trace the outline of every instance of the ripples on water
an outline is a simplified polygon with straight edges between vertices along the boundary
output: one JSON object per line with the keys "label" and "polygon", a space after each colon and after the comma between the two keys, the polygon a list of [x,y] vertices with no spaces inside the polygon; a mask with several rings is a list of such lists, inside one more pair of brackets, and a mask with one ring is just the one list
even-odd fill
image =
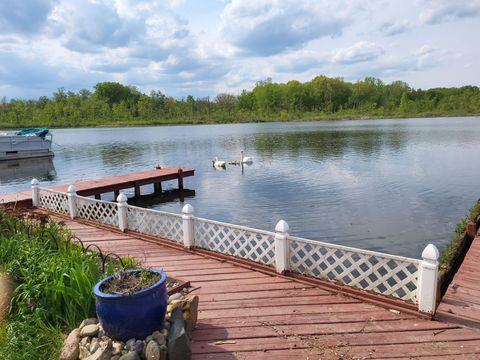
{"label": "ripples on water", "polygon": [[[475,166],[476,154],[480,153],[480,118],[451,118],[447,119],[423,119],[313,122],[303,123],[282,123],[103,129],[54,129],[54,161],[42,160],[0,163],[0,177],[1,193],[28,189],[31,178],[36,175],[46,185],[103,177],[152,168],[156,165],[193,167],[197,175],[185,180],[185,186],[196,191],[195,197],[185,200],[193,205],[198,216],[269,230],[273,229],[278,220],[284,219],[289,223],[292,235],[407,256],[419,257],[424,246],[431,241],[443,249],[450,240],[456,224],[465,214],[479,196],[478,184],[479,172]],[[238,166],[227,166],[226,171],[215,171],[210,162],[215,155],[224,160],[238,160],[242,149],[255,160],[253,164],[242,169]],[[183,205],[178,199],[164,204],[149,198],[148,206],[178,213]],[[173,182],[163,188],[173,188],[177,184]]]}

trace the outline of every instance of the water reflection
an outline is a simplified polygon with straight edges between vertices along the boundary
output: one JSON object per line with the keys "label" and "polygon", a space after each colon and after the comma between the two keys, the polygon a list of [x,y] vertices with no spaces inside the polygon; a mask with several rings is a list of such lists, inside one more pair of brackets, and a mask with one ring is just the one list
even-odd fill
{"label": "water reflection", "polygon": [[332,130],[326,130],[320,129],[316,131],[304,132],[278,133],[264,133],[256,135],[254,141],[255,150],[264,156],[271,157],[277,153],[286,154],[291,157],[309,156],[317,160],[325,160],[339,158],[346,154],[353,153],[366,157],[371,157],[386,150],[393,152],[402,151],[407,144],[408,138],[404,131],[394,131],[388,132],[376,130],[362,131],[358,130],[348,131],[342,131],[342,129]]}
{"label": "water reflection", "polygon": [[[195,177],[185,178],[185,188],[195,189],[194,197],[183,196],[195,209],[196,216],[269,230],[273,230],[277,221],[283,219],[289,223],[292,235],[408,256],[419,257],[424,246],[431,242],[443,249],[450,240],[456,224],[479,196],[478,181],[480,170],[472,164],[473,155],[480,152],[480,118],[451,118],[447,119],[419,119],[246,124],[103,129],[54,129],[56,142],[61,144],[55,148],[55,176],[43,176],[43,185],[74,182],[152,169],[157,165],[195,168]],[[146,206],[165,211],[182,212],[182,196],[160,197],[153,195],[144,199]],[[0,170],[1,190],[6,192],[28,190],[30,178],[39,174],[10,174],[8,182]],[[255,161],[249,166],[227,165],[226,171],[217,171],[210,162],[215,155],[224,160],[239,160],[242,150]],[[164,193],[177,188],[177,181],[163,183]]]}
{"label": "water reflection", "polygon": [[25,181],[29,182],[32,178],[36,178],[42,181],[54,181],[56,177],[56,173],[52,158],[50,157],[41,158],[24,159],[0,161],[0,184],[5,185],[21,181]]}

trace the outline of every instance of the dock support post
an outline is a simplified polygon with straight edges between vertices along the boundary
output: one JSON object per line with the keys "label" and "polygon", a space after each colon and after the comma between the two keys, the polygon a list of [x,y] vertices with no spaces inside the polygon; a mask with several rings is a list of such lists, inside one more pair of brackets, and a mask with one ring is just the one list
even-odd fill
{"label": "dock support post", "polygon": [[114,190],[114,199],[117,199],[120,194],[119,190]]}
{"label": "dock support post", "polygon": [[183,170],[184,169],[180,168],[178,170],[178,189],[182,191],[184,189],[183,184]]}
{"label": "dock support post", "polygon": [[194,210],[190,204],[186,204],[182,209],[183,231],[183,235],[184,247],[189,249],[193,248],[195,244],[194,233],[194,218],[193,214]]}
{"label": "dock support post", "polygon": [[136,183],[135,181],[134,186],[134,196],[137,197],[137,198],[141,196],[140,186],[137,181]]}
{"label": "dock support post", "polygon": [[123,233],[128,227],[128,223],[127,202],[127,198],[125,194],[122,193],[121,192],[117,198],[118,205],[118,212],[119,228]]}
{"label": "dock support post", "polygon": [[154,192],[157,193],[161,193],[162,191],[162,183],[160,182],[156,182],[158,183],[154,183]]}
{"label": "dock support post", "polygon": [[34,207],[38,207],[39,203],[39,181],[35,178],[33,178],[31,182],[32,198],[32,203]]}
{"label": "dock support post", "polygon": [[438,260],[439,256],[439,252],[436,246],[432,244],[428,244],[422,252],[422,259],[419,270],[418,289],[418,307],[419,311],[434,315],[436,308],[437,285],[438,279],[438,269],[439,265]]}
{"label": "dock support post", "polygon": [[95,194],[94,197],[96,200],[101,200],[101,194]]}
{"label": "dock support post", "polygon": [[275,228],[275,259],[276,269],[277,273],[285,273],[285,271],[289,270],[289,252],[288,235],[289,227],[286,221],[280,220],[277,224]]}
{"label": "dock support post", "polygon": [[76,189],[74,185],[70,185],[67,190],[68,204],[70,216],[71,219],[74,219],[76,216],[76,204],[75,200],[76,196]]}

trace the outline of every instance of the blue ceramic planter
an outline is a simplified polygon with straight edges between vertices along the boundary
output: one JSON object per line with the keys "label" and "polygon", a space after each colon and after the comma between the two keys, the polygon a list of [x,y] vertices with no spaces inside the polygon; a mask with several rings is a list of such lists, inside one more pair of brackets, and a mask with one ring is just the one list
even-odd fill
{"label": "blue ceramic planter", "polygon": [[[126,341],[131,338],[143,339],[160,328],[163,322],[167,305],[168,295],[166,287],[166,281],[167,277],[165,273],[157,270],[150,270],[160,275],[162,279],[149,288],[134,293],[130,295],[121,295],[107,294],[101,291],[102,285],[113,277],[111,276],[107,277],[96,284],[93,289],[96,297],[96,309],[97,315],[107,335],[116,340]],[[146,270],[128,270],[128,272],[138,272]]]}

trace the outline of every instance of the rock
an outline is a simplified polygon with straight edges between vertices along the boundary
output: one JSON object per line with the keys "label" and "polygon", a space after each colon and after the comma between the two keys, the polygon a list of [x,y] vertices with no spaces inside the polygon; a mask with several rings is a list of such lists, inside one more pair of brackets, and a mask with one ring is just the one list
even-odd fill
{"label": "rock", "polygon": [[106,332],[103,330],[104,329],[100,327],[97,335],[98,338],[101,338],[106,336]]}
{"label": "rock", "polygon": [[112,347],[112,355],[119,355],[121,354],[123,349],[124,349],[124,344],[121,342],[113,342]]}
{"label": "rock", "polygon": [[168,338],[168,330],[166,329],[162,329],[161,333],[163,334],[165,338]]}
{"label": "rock", "polygon": [[97,324],[89,324],[91,325],[87,325],[82,328],[80,334],[81,337],[85,337],[87,336],[92,337],[97,335],[99,330],[99,325]]}
{"label": "rock", "polygon": [[10,308],[11,301],[13,296],[14,286],[13,282],[9,274],[0,272],[0,326],[7,319]]}
{"label": "rock", "polygon": [[119,360],[121,357],[121,355],[116,355],[112,356],[110,360]]}
{"label": "rock", "polygon": [[131,351],[135,351],[141,354],[143,350],[145,345],[142,340],[137,340],[130,348]]}
{"label": "rock", "polygon": [[178,300],[182,299],[183,295],[180,293],[177,293],[170,295],[168,299],[168,303],[170,303],[174,300]]}
{"label": "rock", "polygon": [[96,351],[96,352],[91,355],[84,360],[111,360],[111,357],[112,341],[110,340],[106,342],[100,342],[100,346]]}
{"label": "rock", "polygon": [[87,346],[83,345],[79,345],[79,359],[82,360],[87,358],[91,355]]}
{"label": "rock", "polygon": [[162,345],[166,343],[166,338],[164,334],[159,331],[155,331],[152,335],[152,339],[156,341],[159,345]]}
{"label": "rock", "polygon": [[98,324],[98,319],[96,318],[90,318],[83,320],[79,327],[81,329],[86,326],[89,325],[93,325]]}
{"label": "rock", "polygon": [[132,338],[132,339],[127,340],[125,344],[125,350],[130,351],[132,346],[135,344],[136,340],[137,339]]}
{"label": "rock", "polygon": [[140,356],[139,355],[136,351],[131,351],[121,356],[119,360],[141,360]]}
{"label": "rock", "polygon": [[161,354],[161,348],[159,344],[158,344],[156,340],[151,340],[151,341],[147,343],[145,354],[145,358],[148,360],[160,360]]}
{"label": "rock", "polygon": [[77,360],[79,356],[80,331],[77,327],[76,329],[72,330],[66,339],[61,350],[60,360]]}
{"label": "rock", "polygon": [[145,341],[148,345],[148,341],[149,342],[153,339],[152,336],[153,335],[150,335],[146,337]]}
{"label": "rock", "polygon": [[100,346],[100,342],[98,338],[94,337],[91,341],[89,350],[91,354],[95,353],[98,349]]}
{"label": "rock", "polygon": [[177,307],[172,313],[171,318],[172,321],[171,328],[168,338],[168,360],[186,360],[191,359],[191,355],[192,355],[190,339],[185,329],[185,322],[183,318],[182,309]]}
{"label": "rock", "polygon": [[160,360],[166,360],[167,358],[168,349],[166,345],[162,345],[160,348],[161,351],[160,356]]}
{"label": "rock", "polygon": [[81,345],[82,345],[88,348],[89,348],[89,338],[87,337],[83,337],[82,339],[81,337],[80,344]]}
{"label": "rock", "polygon": [[190,337],[192,336],[192,332],[196,326],[198,317],[198,307],[199,299],[197,295],[187,298],[187,300],[188,308],[184,311],[183,315],[184,319],[186,322],[186,330]]}

